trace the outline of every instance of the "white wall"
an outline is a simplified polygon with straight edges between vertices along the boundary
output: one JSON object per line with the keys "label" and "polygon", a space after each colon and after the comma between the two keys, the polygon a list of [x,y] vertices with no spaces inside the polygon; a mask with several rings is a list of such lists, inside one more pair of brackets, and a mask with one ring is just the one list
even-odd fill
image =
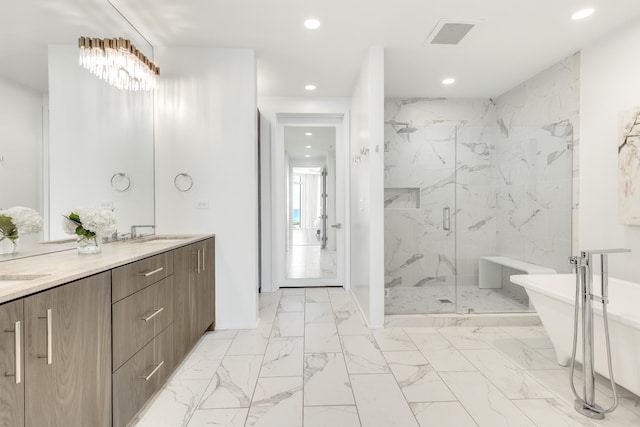
{"label": "white wall", "polygon": [[[157,231],[161,233],[216,233],[216,327],[221,329],[242,328],[255,328],[257,321],[258,244],[258,198],[256,82],[256,68],[254,51],[248,49],[177,48],[157,48],[154,59],[162,68],[160,86],[156,93],[156,205]],[[174,186],[174,177],[179,173],[188,173],[193,179],[193,188],[187,192],[179,192]],[[200,201],[209,207],[200,210],[196,206]]]}
{"label": "white wall", "polygon": [[[123,91],[109,85],[78,65],[78,48],[74,45],[50,45],[49,50],[49,88],[50,128],[49,155],[50,235],[52,239],[70,237],[61,229],[62,215],[77,207],[88,206],[113,206],[118,222],[118,233],[129,232],[132,224],[154,224],[153,137],[153,93]],[[129,190],[122,192],[115,191],[111,185],[111,177],[117,173],[125,173],[130,177],[131,185]]]}
{"label": "white wall", "polygon": [[640,227],[621,224],[618,215],[618,160],[617,155],[619,114],[640,104],[640,57],[636,54],[640,37],[640,24],[635,23],[607,36],[594,45],[582,50],[581,59],[581,83],[580,106],[581,115],[580,180],[580,211],[580,250],[591,249],[625,247],[633,250],[631,254],[617,254],[609,256],[609,275],[615,277],[640,282]]}
{"label": "white wall", "polygon": [[[42,149],[43,127],[43,95],[19,84],[0,78],[0,210],[13,206],[26,206],[34,209],[43,215],[42,196]],[[37,239],[38,235],[34,234],[26,238]]]}
{"label": "white wall", "polygon": [[[383,214],[384,186],[384,53],[383,47],[371,47],[364,61],[360,73],[351,101],[351,130],[350,149],[351,157],[361,155],[358,163],[351,162],[350,186],[351,242],[350,262],[352,291],[370,327],[382,327],[384,322],[384,218]],[[368,149],[369,153],[364,155],[360,153],[363,148]]]}

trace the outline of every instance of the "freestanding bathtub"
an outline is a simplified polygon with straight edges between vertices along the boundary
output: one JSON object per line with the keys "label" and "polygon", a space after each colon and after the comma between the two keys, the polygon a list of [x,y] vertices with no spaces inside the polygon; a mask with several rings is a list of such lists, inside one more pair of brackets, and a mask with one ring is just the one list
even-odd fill
{"label": "freestanding bathtub", "polygon": [[[640,396],[640,285],[619,279],[609,278],[609,303],[607,307],[609,325],[614,377],[617,383]],[[548,335],[555,349],[558,363],[566,367],[570,362],[572,350],[575,297],[576,276],[572,274],[560,274],[544,275],[511,275],[511,281],[524,287],[543,324]],[[602,311],[602,304],[594,302],[594,336],[595,370],[605,377],[609,377],[607,364]],[[594,293],[600,293],[600,276],[594,276],[593,281]],[[579,362],[582,358],[581,330],[576,355]],[[579,325],[581,329],[582,318],[580,313]]]}

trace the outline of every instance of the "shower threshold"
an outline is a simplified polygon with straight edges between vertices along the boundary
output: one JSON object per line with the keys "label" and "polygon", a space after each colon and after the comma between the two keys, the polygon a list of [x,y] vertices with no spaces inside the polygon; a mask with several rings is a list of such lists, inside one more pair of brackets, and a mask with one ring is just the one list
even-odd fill
{"label": "shower threshold", "polygon": [[466,314],[450,313],[424,314],[403,314],[385,315],[385,327],[477,327],[500,326],[533,326],[542,325],[536,312],[528,312],[526,313],[470,313]]}

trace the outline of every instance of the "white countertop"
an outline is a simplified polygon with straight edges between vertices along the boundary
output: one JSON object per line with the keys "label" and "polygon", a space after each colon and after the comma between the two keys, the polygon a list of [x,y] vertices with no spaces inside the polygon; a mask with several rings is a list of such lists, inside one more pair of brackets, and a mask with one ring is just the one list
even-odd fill
{"label": "white countertop", "polygon": [[[163,235],[154,235],[139,239],[107,243],[102,246],[102,252],[98,254],[80,255],[75,248],[58,252],[17,259],[0,263],[0,304],[26,296],[105,271],[145,258],[209,238],[214,235],[183,235],[179,236]],[[13,280],[26,276],[37,276],[28,280]]]}

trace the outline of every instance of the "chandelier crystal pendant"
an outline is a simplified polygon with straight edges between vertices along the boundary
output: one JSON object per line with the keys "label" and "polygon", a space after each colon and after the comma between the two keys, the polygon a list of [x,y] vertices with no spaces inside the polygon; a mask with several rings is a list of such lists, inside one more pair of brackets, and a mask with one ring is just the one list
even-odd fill
{"label": "chandelier crystal pendant", "polygon": [[135,91],[142,90],[152,90],[156,88],[160,69],[135,47],[129,40],[122,38],[104,39],[84,37],[80,37],[78,43],[80,49],[79,64],[89,71],[118,89]]}

